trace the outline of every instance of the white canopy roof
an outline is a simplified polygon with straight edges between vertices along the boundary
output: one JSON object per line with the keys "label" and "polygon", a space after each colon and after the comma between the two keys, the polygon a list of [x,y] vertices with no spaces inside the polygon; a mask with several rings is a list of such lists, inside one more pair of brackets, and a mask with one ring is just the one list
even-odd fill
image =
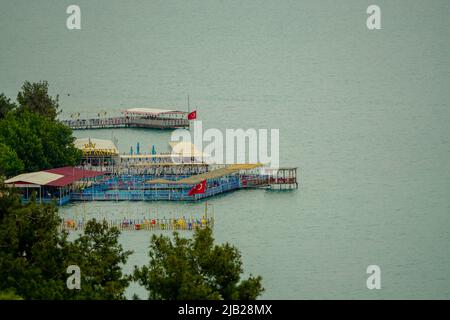
{"label": "white canopy roof", "polygon": [[210,157],[210,155],[206,153],[199,151],[197,147],[193,144],[189,142],[171,142],[169,143],[172,149],[172,153],[178,154],[183,157],[201,157],[206,158]]}
{"label": "white canopy roof", "polygon": [[136,114],[154,115],[156,116],[157,115],[169,113],[187,113],[183,111],[171,110],[155,108],[131,108],[125,110],[125,113]]}
{"label": "white canopy roof", "polygon": [[9,184],[17,182],[26,182],[31,184],[42,185],[46,185],[46,184],[61,178],[65,176],[58,174],[56,174],[42,171],[38,171],[40,172],[27,173],[16,176],[5,181],[6,184]]}

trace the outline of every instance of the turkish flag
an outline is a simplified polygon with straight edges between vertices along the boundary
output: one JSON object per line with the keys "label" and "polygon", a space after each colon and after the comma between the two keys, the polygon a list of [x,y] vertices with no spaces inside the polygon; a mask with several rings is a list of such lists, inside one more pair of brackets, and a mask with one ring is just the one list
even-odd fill
{"label": "turkish flag", "polygon": [[198,184],[197,184],[190,190],[188,194],[189,196],[193,196],[195,194],[201,194],[205,193],[206,187],[206,180],[203,180],[203,181]]}
{"label": "turkish flag", "polygon": [[197,117],[197,113],[196,113],[197,111],[196,110],[191,112],[188,114],[188,120],[195,120]]}

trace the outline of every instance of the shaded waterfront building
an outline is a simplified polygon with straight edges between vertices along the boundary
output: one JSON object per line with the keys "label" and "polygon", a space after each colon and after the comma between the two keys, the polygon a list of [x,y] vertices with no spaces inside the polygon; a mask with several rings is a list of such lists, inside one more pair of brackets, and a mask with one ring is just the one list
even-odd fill
{"label": "shaded waterfront building", "polygon": [[87,170],[74,167],[63,167],[58,168],[29,173],[21,174],[5,181],[6,186],[15,188],[22,194],[22,202],[27,203],[35,191],[36,195],[36,200],[41,203],[48,203],[54,201],[60,206],[69,202],[73,192],[81,191],[90,187],[104,175],[103,172]]}

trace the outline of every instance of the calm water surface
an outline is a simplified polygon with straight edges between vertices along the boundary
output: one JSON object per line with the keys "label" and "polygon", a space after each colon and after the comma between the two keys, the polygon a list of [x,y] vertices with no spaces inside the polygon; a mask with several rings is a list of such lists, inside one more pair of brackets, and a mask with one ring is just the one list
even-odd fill
{"label": "calm water surface", "polygon": [[[231,242],[242,251],[245,271],[263,275],[265,290],[263,298],[273,299],[360,298],[450,298],[450,128],[450,45],[450,2],[445,0],[425,1],[375,1],[382,8],[382,30],[373,32],[366,29],[366,9],[373,1],[224,1],[75,1],[82,9],[82,31],[70,31],[65,28],[65,10],[71,1],[0,1],[0,90],[14,98],[24,80],[49,80],[52,94],[59,94],[64,117],[78,111],[84,116],[95,116],[99,110],[114,114],[127,107],[185,108],[188,92],[206,128],[280,128],[280,164],[299,167],[300,188],[293,192],[274,192],[246,189],[209,200],[215,207],[216,224],[214,234],[218,242]],[[160,216],[201,215],[203,203],[192,204],[135,202],[94,202],[86,204],[74,203],[61,208],[62,215],[109,216],[113,217],[136,216],[158,212]],[[138,141],[146,152],[154,143],[159,151],[166,151],[170,132],[132,129],[75,132],[76,137],[118,138],[121,151],[126,151]],[[124,247],[135,251],[124,270],[146,263],[149,232],[127,232],[120,237]],[[382,268],[382,289],[375,292],[366,289],[366,266],[376,264]],[[143,290],[133,285],[128,292],[146,296]]]}

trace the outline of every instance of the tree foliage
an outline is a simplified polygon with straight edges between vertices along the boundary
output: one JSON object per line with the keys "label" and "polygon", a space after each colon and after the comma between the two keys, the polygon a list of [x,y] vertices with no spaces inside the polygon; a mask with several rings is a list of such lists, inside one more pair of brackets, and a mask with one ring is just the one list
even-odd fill
{"label": "tree foliage", "polygon": [[24,168],[23,162],[19,158],[16,153],[12,148],[5,144],[0,142],[0,175],[11,176],[15,175],[23,170]]}
{"label": "tree foliage", "polygon": [[15,294],[16,293],[12,290],[7,290],[9,291],[1,291],[0,294],[0,300],[23,300],[23,298]]}
{"label": "tree foliage", "polygon": [[26,112],[9,112],[5,119],[0,120],[0,143],[8,147],[8,158],[13,159],[17,157],[23,165],[17,164],[10,168],[4,163],[0,162],[0,170],[5,172],[8,175],[14,175],[23,171],[29,172],[52,168],[79,164],[81,157],[81,151],[75,148],[71,129],[59,122],[48,119],[38,114],[25,111]]}
{"label": "tree foliage", "polygon": [[251,276],[245,280],[240,279],[243,270],[240,252],[237,248],[229,244],[215,245],[211,230],[208,228],[195,231],[193,239],[182,238],[175,232],[173,242],[169,237],[152,235],[149,254],[150,258],[149,264],[140,268],[136,267],[133,276],[135,281],[144,286],[149,294],[149,299],[189,300],[196,299],[243,299],[252,300],[257,298],[264,290],[261,283],[262,279],[260,276],[255,277]]}
{"label": "tree foliage", "polygon": [[48,90],[49,85],[47,81],[31,82],[25,81],[22,87],[20,92],[18,93],[17,100],[19,104],[18,111],[27,111],[39,114],[51,120],[56,120],[56,118],[59,113],[59,97],[57,96],[54,98],[49,95]]}
{"label": "tree foliage", "polygon": [[77,165],[81,160],[81,151],[75,148],[73,144],[75,139],[72,135],[72,130],[56,120],[59,106],[58,97],[54,98],[48,94],[48,83],[44,81],[33,83],[26,81],[17,96],[18,106],[11,102],[4,94],[0,94],[0,174],[11,176],[24,172],[36,171],[56,167]]}
{"label": "tree foliage", "polygon": [[[124,298],[124,292],[129,282],[129,277],[122,274],[121,267],[125,263],[130,252],[124,252],[118,241],[118,229],[109,229],[106,225],[93,220],[89,222],[84,234],[74,241],[69,241],[67,233],[57,230],[60,222],[56,206],[52,204],[42,205],[32,201],[25,205],[21,204],[19,197],[15,195],[9,189],[4,188],[0,189],[0,292],[12,292],[25,299],[119,299]],[[66,268],[71,265],[78,265],[81,270],[81,290],[68,290],[66,283],[68,276]]]}
{"label": "tree foliage", "polygon": [[0,119],[4,118],[9,112],[14,110],[16,107],[16,105],[8,98],[2,93],[0,95]]}
{"label": "tree foliage", "polygon": [[110,228],[106,222],[97,222],[95,219],[88,222],[82,235],[71,244],[69,263],[78,265],[82,271],[82,290],[74,293],[77,298],[88,299],[106,299],[110,300],[119,299],[125,299],[124,293],[131,280],[130,276],[124,276],[122,272],[122,267],[126,262],[132,251],[124,251],[118,240],[120,232],[117,228]]}

